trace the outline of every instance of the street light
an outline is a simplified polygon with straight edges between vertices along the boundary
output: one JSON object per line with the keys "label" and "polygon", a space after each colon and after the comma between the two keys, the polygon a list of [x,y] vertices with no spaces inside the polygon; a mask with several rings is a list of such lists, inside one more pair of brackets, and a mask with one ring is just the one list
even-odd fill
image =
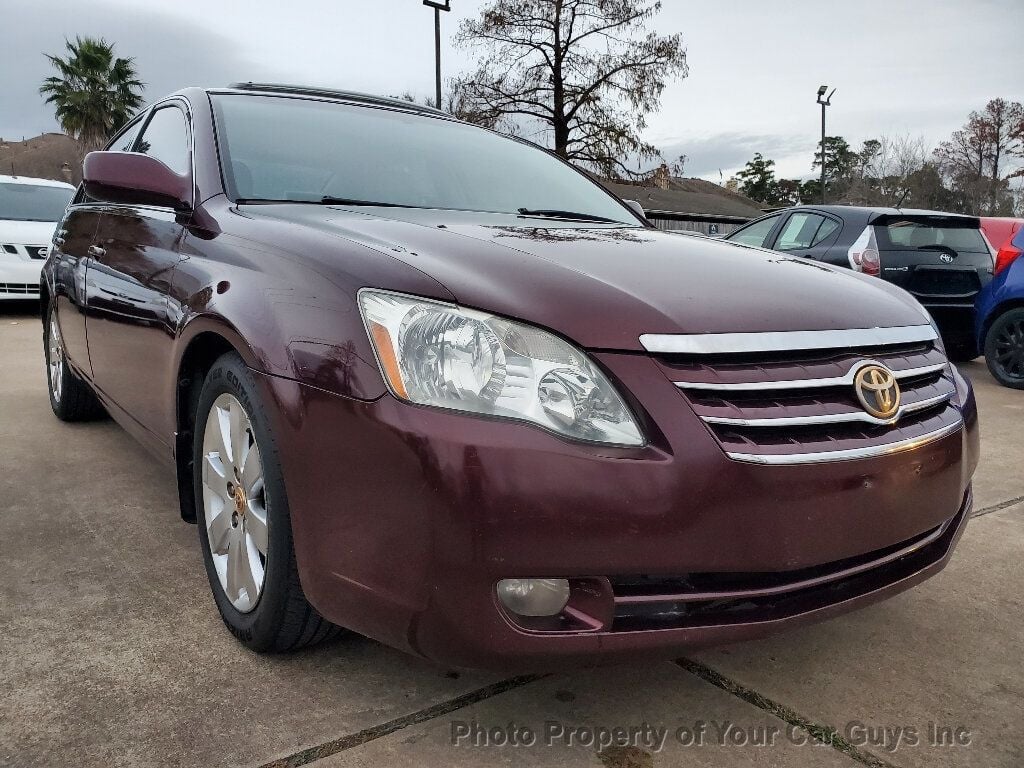
{"label": "street light", "polygon": [[436,65],[436,105],[437,109],[441,109],[442,88],[441,81],[441,47],[440,14],[442,11],[446,12],[450,11],[450,0],[423,0],[423,5],[434,8],[435,22],[435,43]]}
{"label": "street light", "polygon": [[821,143],[820,147],[821,157],[821,171],[820,184],[821,204],[825,204],[826,198],[825,179],[826,175],[825,156],[826,122],[826,107],[830,105],[831,96],[835,93],[835,88],[825,96],[828,86],[822,84],[817,91],[817,103],[821,105]]}

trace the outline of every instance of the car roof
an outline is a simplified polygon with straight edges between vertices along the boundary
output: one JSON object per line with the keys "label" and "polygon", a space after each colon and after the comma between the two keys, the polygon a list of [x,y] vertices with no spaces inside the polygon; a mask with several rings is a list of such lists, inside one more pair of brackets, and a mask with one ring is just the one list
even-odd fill
{"label": "car roof", "polygon": [[841,216],[845,213],[853,213],[864,216],[877,215],[892,215],[897,216],[901,215],[914,216],[940,216],[946,218],[955,218],[976,219],[978,217],[955,213],[923,209],[863,206],[841,205],[825,205],[806,204],[794,207],[794,209],[808,209],[817,210]]}
{"label": "car roof", "polygon": [[370,106],[384,106],[432,116],[454,119],[451,115],[436,108],[400,98],[375,95],[352,91],[299,85],[266,83],[245,82],[234,83],[225,88],[206,88],[206,93],[241,93],[263,95],[277,95],[304,96],[325,99],[323,98]]}
{"label": "car roof", "polygon": [[59,187],[74,190],[74,186],[65,182],[48,179],[20,176],[0,175],[0,183],[23,184],[35,186],[42,186]]}

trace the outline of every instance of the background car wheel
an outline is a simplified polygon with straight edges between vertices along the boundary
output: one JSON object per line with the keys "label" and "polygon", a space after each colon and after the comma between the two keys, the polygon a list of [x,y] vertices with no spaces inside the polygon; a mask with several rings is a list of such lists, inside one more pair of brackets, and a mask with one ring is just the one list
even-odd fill
{"label": "background car wheel", "polygon": [[1004,386],[1024,390],[1024,308],[1016,308],[1008,311],[996,318],[986,335],[985,344],[985,358],[989,369],[995,379]]}
{"label": "background car wheel", "polygon": [[105,411],[88,385],[72,371],[68,364],[59,325],[52,303],[47,312],[43,333],[44,352],[46,361],[48,390],[51,407],[55,415],[61,420],[70,422],[96,419],[105,415]]}
{"label": "background car wheel", "polygon": [[228,353],[217,360],[206,377],[199,400],[194,433],[194,481],[199,534],[205,566],[218,609],[228,629],[249,648],[258,651],[290,651],[336,636],[341,630],[328,622],[308,603],[300,585],[293,546],[289,508],[273,436],[251,372],[236,353]]}

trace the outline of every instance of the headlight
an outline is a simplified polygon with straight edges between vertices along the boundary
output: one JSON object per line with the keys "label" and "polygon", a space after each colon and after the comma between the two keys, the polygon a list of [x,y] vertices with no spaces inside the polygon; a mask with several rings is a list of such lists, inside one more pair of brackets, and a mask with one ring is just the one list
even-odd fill
{"label": "headlight", "polygon": [[526,421],[578,440],[634,446],[645,443],[627,406],[601,371],[580,351],[549,332],[508,319],[436,301],[364,288],[359,293],[359,306],[385,380],[395,396],[412,403]]}

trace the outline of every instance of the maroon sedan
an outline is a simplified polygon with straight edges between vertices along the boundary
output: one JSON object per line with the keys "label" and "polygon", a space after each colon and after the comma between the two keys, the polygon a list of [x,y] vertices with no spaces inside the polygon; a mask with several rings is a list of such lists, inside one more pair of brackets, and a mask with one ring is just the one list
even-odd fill
{"label": "maroon sedan", "polygon": [[545,666],[557,659],[626,656],[750,638],[864,605],[914,585],[944,567],[967,520],[979,445],[972,388],[950,365],[923,308],[899,288],[844,270],[753,248],[659,232],[585,175],[544,150],[409,103],[339,92],[251,84],[222,89],[188,89],[155,104],[85,162],[85,180],[56,233],[41,290],[51,406],[60,419],[78,420],[106,412],[177,473],[182,518],[196,523],[213,596],[226,625],[245,645],[260,651],[288,651],[325,638],[343,626],[424,657],[471,666]]}

